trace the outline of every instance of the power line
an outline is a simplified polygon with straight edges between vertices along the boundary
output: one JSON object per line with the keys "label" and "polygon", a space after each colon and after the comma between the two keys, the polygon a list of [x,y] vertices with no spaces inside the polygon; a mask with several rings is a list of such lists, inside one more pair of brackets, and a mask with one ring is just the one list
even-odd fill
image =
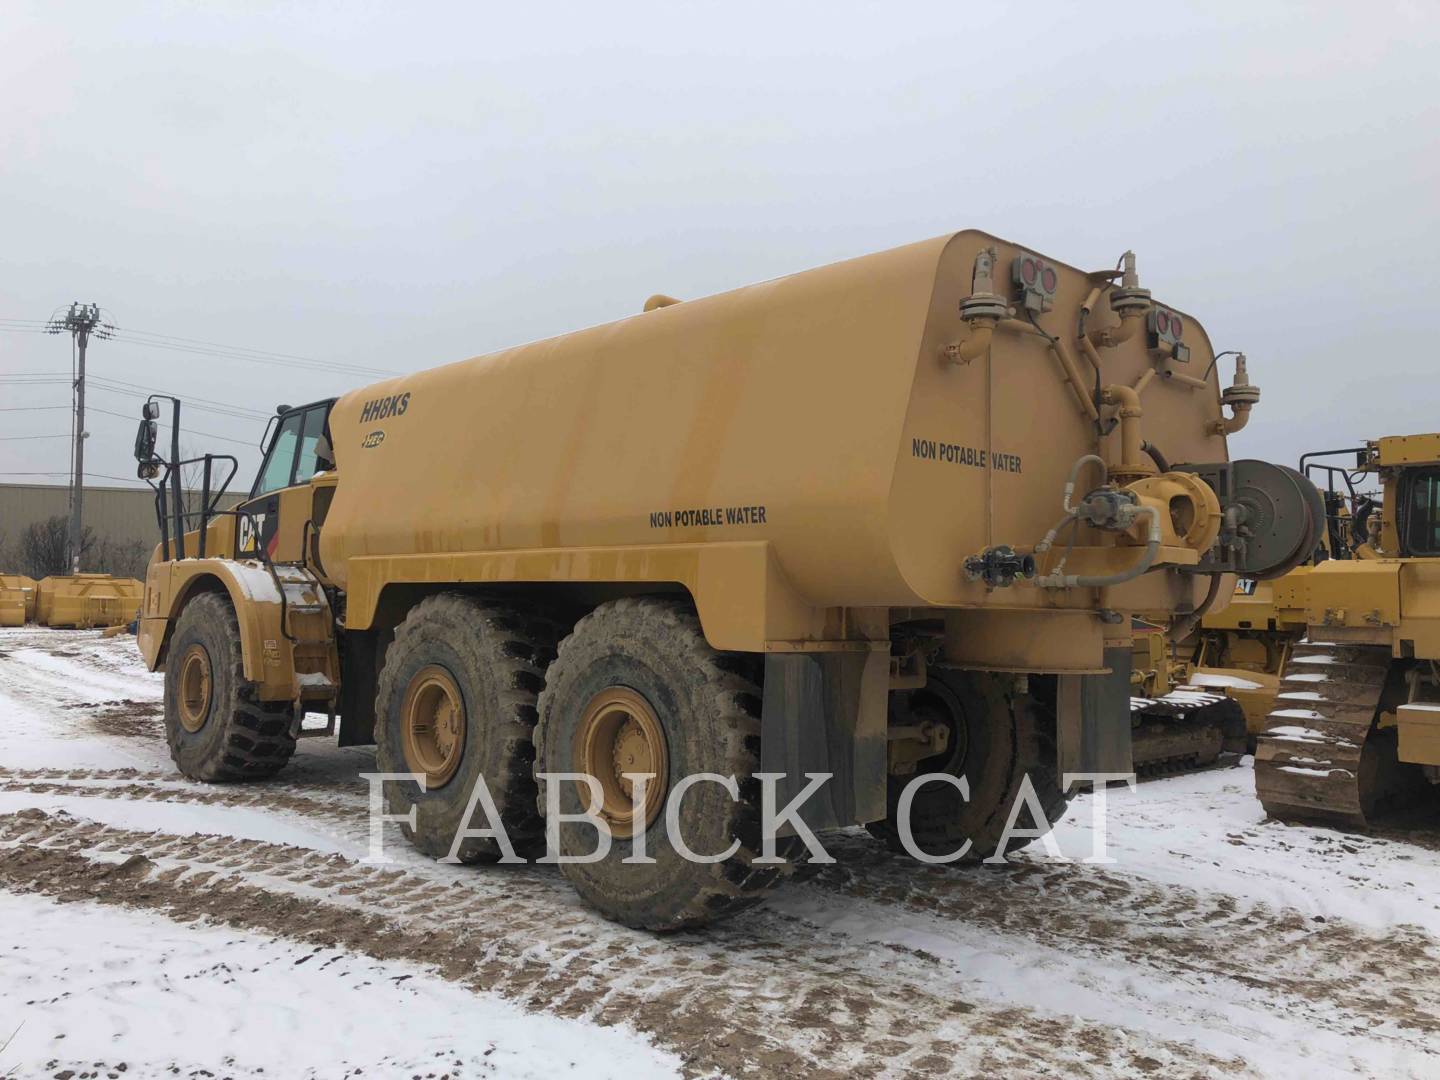
{"label": "power line", "polygon": [[116,330],[112,339],[120,343],[150,349],[157,349],[215,358],[251,362],[292,369],[298,368],[328,373],[380,377],[392,377],[403,373],[397,371],[331,362],[281,358],[183,345],[131,337],[123,331]]}
{"label": "power line", "polygon": [[192,395],[173,394],[169,391],[145,385],[132,383],[110,377],[103,377],[101,381],[120,387],[180,398],[184,404],[189,405],[198,402],[246,413],[252,414],[254,418],[267,419],[271,414],[271,410],[257,409]]}
{"label": "power line", "polygon": [[[0,471],[0,476],[70,476],[69,471]],[[134,483],[144,483],[133,477],[120,477],[106,474],[88,473],[92,477]]]}
{"label": "power line", "polygon": [[35,435],[13,436],[0,436],[0,441],[40,440],[47,439],[70,438],[71,436],[68,432],[54,435]]}
{"label": "power line", "polygon": [[161,341],[187,347],[194,346],[217,350],[228,353],[245,354],[260,357],[333,367],[350,368],[372,373],[385,374],[402,374],[393,370],[372,368],[338,361],[321,360],[316,358],[251,347],[230,345],[208,341],[114,326],[109,326],[112,332],[134,338]]}
{"label": "power line", "polygon": [[[123,343],[226,359],[231,359],[329,372],[387,377],[403,374],[399,371],[337,361],[331,361],[276,351],[220,343],[121,327],[109,321],[99,324],[104,336]],[[0,318],[0,329],[15,332],[51,332],[46,321]]]}
{"label": "power line", "polygon": [[[199,404],[193,399],[188,399],[181,397],[181,401],[187,410],[193,410],[222,416],[239,420],[252,421],[267,420],[271,414],[227,409],[222,407]],[[129,398],[142,400],[150,396],[141,391],[122,389],[98,383],[91,388]]]}
{"label": "power line", "polygon": [[[259,451],[254,441],[237,439],[232,437],[191,428],[182,428],[183,433],[207,437],[235,443]],[[137,417],[108,410],[92,407],[91,411],[101,413],[107,416],[136,421]],[[167,428],[171,425],[157,421],[158,426]]]}
{"label": "power line", "polygon": [[[153,387],[135,384],[112,378],[92,375],[88,379],[94,388],[141,398],[151,393],[179,397],[186,407],[254,420],[268,420],[272,412],[201,397],[183,395]],[[36,372],[30,373],[0,374],[0,380],[10,381],[12,385],[49,385],[71,382],[70,378],[62,373]]]}

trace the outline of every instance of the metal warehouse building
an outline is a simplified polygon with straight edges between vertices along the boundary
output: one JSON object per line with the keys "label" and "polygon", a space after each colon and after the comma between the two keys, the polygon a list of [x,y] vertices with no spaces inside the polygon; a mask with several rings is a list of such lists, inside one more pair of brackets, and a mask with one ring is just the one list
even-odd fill
{"label": "metal warehouse building", "polygon": [[[86,486],[83,507],[84,524],[96,537],[116,543],[141,542],[148,548],[160,542],[153,493],[149,488]],[[30,525],[58,515],[69,516],[69,486],[29,484],[0,484],[0,533],[13,545]],[[221,500],[221,508],[227,508],[236,504],[241,496],[231,493]]]}

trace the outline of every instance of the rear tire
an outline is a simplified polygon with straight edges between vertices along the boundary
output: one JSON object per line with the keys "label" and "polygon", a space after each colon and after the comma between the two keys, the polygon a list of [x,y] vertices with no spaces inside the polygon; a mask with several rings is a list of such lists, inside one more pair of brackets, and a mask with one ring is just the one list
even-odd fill
{"label": "rear tire", "polygon": [[[757,660],[749,655],[717,652],[706,643],[697,617],[687,603],[647,598],[626,598],[601,605],[577,624],[572,634],[563,640],[540,699],[536,733],[539,798],[543,813],[549,783],[559,783],[559,809],[571,815],[583,810],[579,785],[572,781],[547,781],[542,774],[584,773],[596,739],[597,713],[630,709],[629,734],[616,738],[615,771],[636,757],[629,748],[649,744],[638,756],[651,765],[631,772],[655,772],[660,809],[636,808],[626,797],[607,857],[595,863],[561,863],[561,870],[587,903],[610,919],[637,928],[663,932],[706,924],[754,905],[792,873],[793,863],[752,865],[762,853],[759,770],[761,693]],[[682,840],[698,855],[720,854],[739,841],[736,853],[722,862],[700,864],[685,859],[672,845],[664,823],[664,808],[676,780],[703,771],[737,779],[738,801],[716,782],[699,783],[685,793],[678,820]],[[584,855],[596,851],[597,830],[588,823],[562,822],[557,829],[559,854]],[[645,836],[646,855],[654,864],[623,864],[635,852],[634,830]],[[777,843],[777,855],[791,860],[804,846],[794,836]],[[601,775],[602,788],[612,780]]]}
{"label": "rear tire", "polygon": [[[543,836],[533,775],[536,700],[553,653],[554,625],[471,596],[451,593],[429,597],[414,606],[396,632],[378,680],[376,706],[377,765],[383,772],[427,774],[426,791],[410,780],[385,782],[389,812],[401,815],[416,810],[416,827],[401,826],[415,848],[435,858],[447,857],[462,825],[477,829],[492,828],[480,803],[468,823],[464,816],[476,783],[484,781],[506,832],[519,855],[536,850]],[[504,854],[495,838],[466,837],[456,853],[463,863],[495,862]],[[438,715],[453,726],[449,737],[437,740],[427,719]]]}
{"label": "rear tire", "polygon": [[289,702],[261,702],[256,695],[256,685],[244,678],[242,645],[236,616],[228,598],[218,593],[205,593],[191,600],[182,611],[167,650],[164,713],[170,755],[184,776],[213,783],[267,778],[275,774],[291,757],[297,744],[292,734],[294,710]]}
{"label": "rear tire", "polygon": [[949,856],[969,840],[972,846],[959,861],[974,862],[1019,850],[1038,837],[1011,837],[1000,851],[1006,823],[1027,774],[1045,818],[1037,822],[1028,808],[1020,811],[1015,828],[1049,830],[1065,814],[1070,797],[1059,785],[1053,708],[1038,697],[1018,696],[1007,690],[1007,677],[935,666],[928,673],[926,688],[892,695],[892,723],[911,723],[924,719],[949,725],[951,742],[944,753],[918,763],[915,774],[889,777],[886,819],[866,825],[869,831],[896,852],[904,852],[897,823],[898,804],[904,788],[919,775],[940,772],[967,779],[971,793],[967,801],[952,784],[932,780],[917,790],[909,817],[915,846],[926,855]]}

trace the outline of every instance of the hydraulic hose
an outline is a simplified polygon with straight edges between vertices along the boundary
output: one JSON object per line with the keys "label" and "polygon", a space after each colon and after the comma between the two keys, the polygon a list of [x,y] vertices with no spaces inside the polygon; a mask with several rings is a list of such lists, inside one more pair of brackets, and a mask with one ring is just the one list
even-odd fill
{"label": "hydraulic hose", "polygon": [[1119,585],[1137,578],[1149,570],[1156,560],[1161,542],[1161,535],[1158,517],[1153,507],[1143,505],[1136,510],[1136,518],[1142,515],[1148,517],[1150,524],[1145,550],[1135,565],[1117,573],[1106,575],[1071,575],[1052,573],[1034,579],[1036,586],[1044,588],[1093,587],[1098,588]]}
{"label": "hydraulic hose", "polygon": [[1169,631],[1172,642],[1179,642],[1195,630],[1203,617],[1213,605],[1219,595],[1222,574],[1213,572],[1208,590],[1202,602],[1179,622],[1173,625]]}
{"label": "hydraulic hose", "polygon": [[1170,471],[1170,464],[1162,452],[1149,441],[1142,441],[1141,446],[1141,450],[1147,454],[1152,460],[1161,473],[1166,473]]}
{"label": "hydraulic hose", "polygon": [[1070,499],[1074,492],[1080,470],[1088,463],[1093,463],[1099,466],[1101,473],[1101,486],[1108,482],[1108,467],[1103,458],[1095,454],[1086,454],[1077,459],[1072,467],[1065,485],[1062,501],[1062,506],[1068,516],[1075,512],[1075,508],[1071,506]]}
{"label": "hydraulic hose", "polygon": [[1061,529],[1075,519],[1075,512],[1071,511],[1060,518],[1035,547],[1034,554],[1039,555],[1045,553],[1051,548],[1056,540]]}

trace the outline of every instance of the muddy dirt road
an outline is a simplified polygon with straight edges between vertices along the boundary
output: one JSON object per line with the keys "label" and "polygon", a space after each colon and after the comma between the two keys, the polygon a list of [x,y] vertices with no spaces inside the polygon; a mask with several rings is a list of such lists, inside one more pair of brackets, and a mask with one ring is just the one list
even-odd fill
{"label": "muddy dirt road", "polygon": [[[1245,766],[1110,793],[1107,865],[1085,864],[1094,842],[1093,799],[1079,799],[1055,836],[1062,860],[1035,845],[1006,866],[931,869],[891,855],[858,830],[827,839],[836,863],[752,914],[705,932],[658,938],[610,925],[581,907],[553,867],[447,867],[414,854],[395,830],[385,834],[388,863],[368,865],[367,752],[308,741],[278,782],[212,788],[183,781],[170,766],[159,724],[159,679],[142,671],[131,639],[29,629],[0,632],[0,925],[31,929],[0,935],[0,1040],[21,1027],[0,1058],[0,1076],[126,1066],[126,1075],[276,1075],[344,1076],[357,1067],[382,1075],[588,1075],[879,1076],[1007,1074],[1053,1076],[1435,1075],[1440,1072],[1440,860],[1433,830],[1416,838],[1354,837],[1263,821]],[[305,976],[307,997],[277,1015],[259,982],[288,965]],[[157,1032],[140,1020],[164,1003],[168,1026]],[[222,994],[229,979],[248,987],[239,1006]]]}

